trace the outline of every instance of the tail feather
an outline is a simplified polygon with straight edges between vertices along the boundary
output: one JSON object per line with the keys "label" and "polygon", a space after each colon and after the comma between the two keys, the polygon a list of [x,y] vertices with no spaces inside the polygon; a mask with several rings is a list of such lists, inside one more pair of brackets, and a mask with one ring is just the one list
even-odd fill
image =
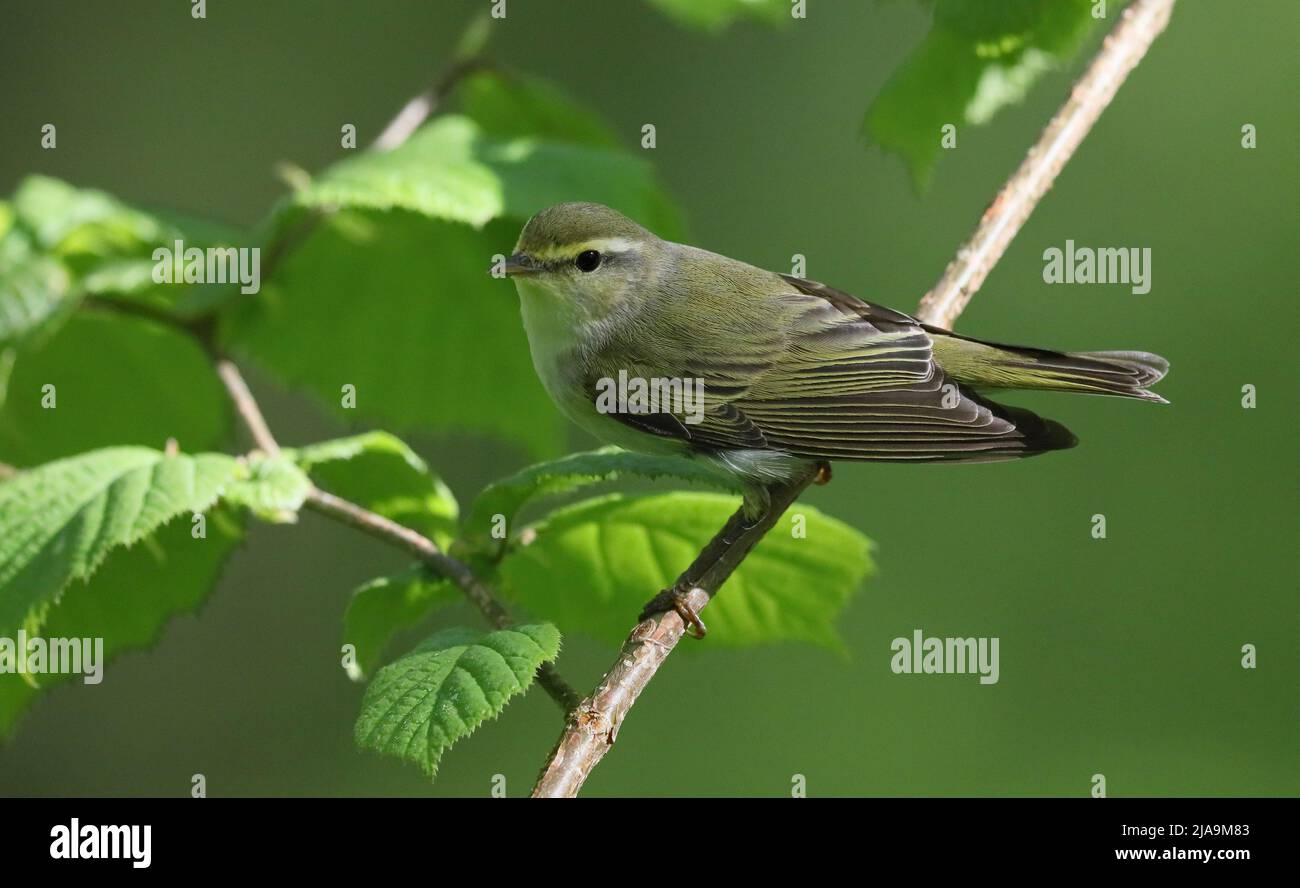
{"label": "tail feather", "polygon": [[949,334],[934,337],[934,356],[949,375],[968,385],[997,388],[1043,389],[1128,397],[1163,404],[1169,402],[1147,389],[1166,375],[1170,365],[1165,359],[1155,354],[1138,351],[1103,351],[1064,353],[1040,349],[993,344]]}

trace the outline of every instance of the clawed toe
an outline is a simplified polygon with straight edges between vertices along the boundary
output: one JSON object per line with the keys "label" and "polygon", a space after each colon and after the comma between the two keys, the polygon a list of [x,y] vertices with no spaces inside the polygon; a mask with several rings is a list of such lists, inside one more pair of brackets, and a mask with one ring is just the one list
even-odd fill
{"label": "clawed toe", "polygon": [[693,638],[702,639],[707,635],[707,628],[696,609],[689,603],[689,597],[692,590],[684,590],[674,587],[663,591],[645,605],[640,616],[642,620],[670,610],[677,613],[685,625],[685,632]]}

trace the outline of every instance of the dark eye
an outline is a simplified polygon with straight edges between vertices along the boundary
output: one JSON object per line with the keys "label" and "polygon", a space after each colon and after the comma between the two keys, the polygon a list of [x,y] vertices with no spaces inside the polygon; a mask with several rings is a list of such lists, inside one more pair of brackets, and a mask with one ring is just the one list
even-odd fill
{"label": "dark eye", "polygon": [[587,250],[580,253],[576,258],[575,263],[578,269],[584,272],[591,272],[595,270],[599,267],[601,260],[601,254],[595,250]]}

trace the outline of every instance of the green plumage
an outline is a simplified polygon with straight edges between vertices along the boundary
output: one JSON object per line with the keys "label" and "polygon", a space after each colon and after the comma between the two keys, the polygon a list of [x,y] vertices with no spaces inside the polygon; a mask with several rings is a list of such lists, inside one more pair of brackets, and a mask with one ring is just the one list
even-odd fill
{"label": "green plumage", "polygon": [[[592,204],[563,204],[540,213],[527,224],[512,258],[535,364],[549,393],[569,416],[601,437],[635,449],[683,452],[711,459],[731,471],[757,479],[779,478],[810,460],[837,459],[920,462],[1005,460],[1073,446],[1076,438],[1056,422],[987,400],[978,390],[989,388],[1051,389],[1164,401],[1146,389],[1168,371],[1164,359],[1145,352],[1060,352],[987,343],[927,325],[911,317],[814,282],[769,272],[707,251],[662,240],[608,208]],[[645,413],[596,410],[598,384],[622,372],[633,378],[700,378],[705,394],[699,423],[689,422],[684,411]]]}

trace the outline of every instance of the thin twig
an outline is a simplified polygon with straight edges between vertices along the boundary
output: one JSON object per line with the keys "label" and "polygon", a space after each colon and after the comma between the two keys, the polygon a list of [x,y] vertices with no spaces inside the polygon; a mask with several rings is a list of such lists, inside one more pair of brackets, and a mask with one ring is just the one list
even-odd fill
{"label": "thin twig", "polygon": [[[432,540],[417,532],[358,505],[314,487],[305,499],[305,505],[312,510],[358,529],[379,539],[406,549],[436,574],[453,581],[496,629],[506,628],[514,624],[508,611],[497,599],[491,589],[476,576],[468,566],[443,552]],[[579,702],[580,696],[559,674],[552,663],[545,663],[538,670],[537,681],[568,713]]]}
{"label": "thin twig", "polygon": [[[481,581],[467,565],[445,553],[435,542],[414,530],[347,500],[313,487],[305,500],[305,505],[312,510],[408,551],[436,574],[452,581],[480,611],[492,626],[499,629],[514,625],[510,614],[488,585]],[[280,454],[280,448],[269,428],[258,405],[237,366],[227,358],[217,361],[216,369],[243,423],[259,449],[270,456]],[[567,713],[579,702],[579,695],[558,673],[549,662],[538,670],[538,681]]]}
{"label": "thin twig", "polygon": [[245,426],[259,449],[269,456],[279,456],[280,449],[242,375],[234,363],[227,359],[221,359],[216,364],[216,370]]}
{"label": "thin twig", "polygon": [[[939,283],[922,299],[918,313],[923,320],[938,326],[951,327],[1118,88],[1168,22],[1174,0],[1135,0],[1124,12],[1089,67],[1022,164],[992,202],[972,237],[960,248]],[[612,744],[628,711],[680,639],[685,625],[674,611],[642,621],[632,632],[594,692],[574,708],[533,792],[534,797],[574,797]],[[810,481],[809,477],[775,491],[771,520],[732,537],[742,522],[739,513],[717,534],[678,582],[683,589],[693,587],[691,606],[701,608]],[[709,558],[720,567],[692,581],[691,570]]]}
{"label": "thin twig", "polygon": [[1175,0],[1135,0],[1124,11],[1085,73],[1076,82],[1066,100],[1022,162],[985,211],[974,233],[958,250],[939,282],[922,298],[917,316],[927,323],[949,329],[1000,258],[1121,85],[1169,22]]}
{"label": "thin twig", "polygon": [[371,150],[385,152],[402,145],[439,107],[453,88],[465,77],[481,70],[493,68],[492,64],[485,59],[474,57],[455,61],[429,89],[409,100],[372,143]]}

